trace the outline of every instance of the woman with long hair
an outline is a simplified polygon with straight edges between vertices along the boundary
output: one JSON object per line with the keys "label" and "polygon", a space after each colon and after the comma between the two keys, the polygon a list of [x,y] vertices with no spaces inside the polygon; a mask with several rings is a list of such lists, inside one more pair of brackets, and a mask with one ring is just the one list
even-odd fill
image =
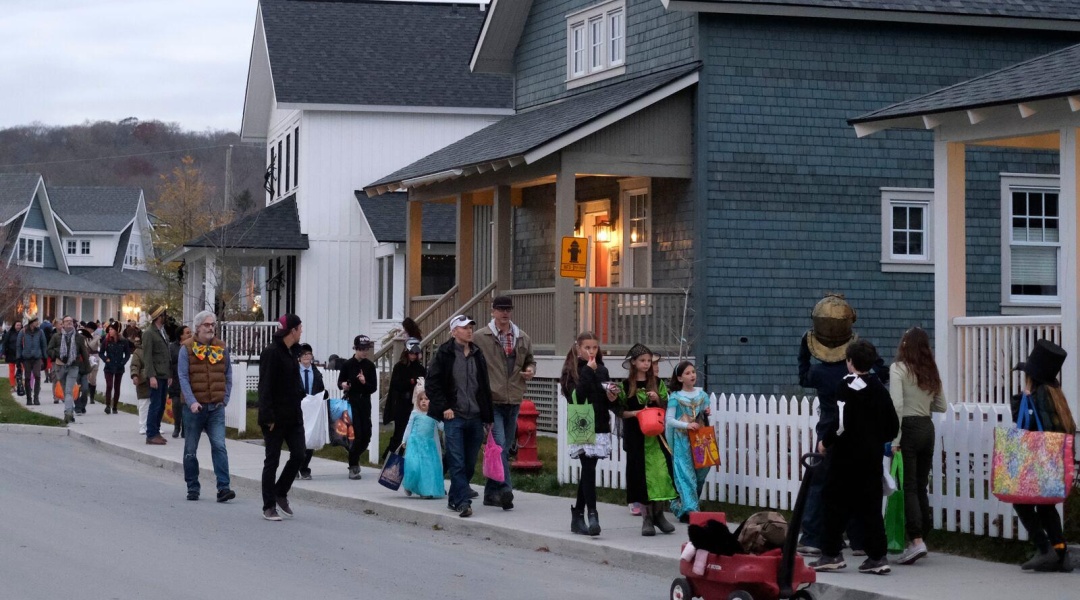
{"label": "woman with long hair", "polygon": [[404,439],[404,434],[414,408],[414,391],[418,380],[426,376],[426,369],[421,360],[422,353],[420,339],[410,337],[407,341],[398,361],[393,368],[383,414],[383,425],[394,422],[394,431],[389,443],[380,458],[380,462],[385,462],[387,456],[398,448]]}
{"label": "woman with long hair", "polygon": [[[1042,431],[1063,433],[1074,435],[1076,431],[1076,424],[1066,399],[1060,387],[1058,376],[1067,356],[1066,350],[1055,344],[1044,339],[1038,341],[1027,359],[1014,368],[1025,373],[1023,393],[1012,397],[1011,405],[1014,421],[1018,418],[1023,396],[1028,396],[1032,402],[1033,418],[1027,428],[1036,431],[1041,423]],[[1069,559],[1062,521],[1055,506],[1051,504],[1014,504],[1014,509],[1038,552],[1022,565],[1022,569],[1040,572],[1071,572],[1073,568]]]}
{"label": "woman with long hair", "polygon": [[119,323],[113,323],[108,326],[107,333],[101,351],[106,385],[105,396],[105,414],[116,414],[121,382],[127,363],[133,352],[133,345],[131,341],[121,336]]}
{"label": "woman with long hair", "polygon": [[[602,353],[596,335],[587,331],[579,334],[566,356],[560,379],[561,389],[564,398],[591,405],[593,409],[595,441],[591,444],[572,444],[569,448],[569,457],[578,459],[581,465],[576,504],[571,507],[571,533],[595,536],[601,532],[598,518],[596,492],[596,467],[599,460],[610,458],[611,450],[611,426],[609,410],[615,398],[615,388],[610,385],[609,373],[603,362]],[[585,520],[586,509],[588,516],[588,525]]]}
{"label": "woman with long hair", "polygon": [[903,334],[897,352],[895,361],[890,368],[890,394],[897,416],[901,421],[900,430],[892,445],[894,456],[898,454],[903,461],[906,534],[909,542],[897,561],[901,564],[909,565],[928,555],[924,537],[932,525],[932,516],[928,496],[928,486],[934,451],[935,433],[931,412],[945,412],[947,404],[942,392],[942,383],[927,333],[919,327],[912,327]]}

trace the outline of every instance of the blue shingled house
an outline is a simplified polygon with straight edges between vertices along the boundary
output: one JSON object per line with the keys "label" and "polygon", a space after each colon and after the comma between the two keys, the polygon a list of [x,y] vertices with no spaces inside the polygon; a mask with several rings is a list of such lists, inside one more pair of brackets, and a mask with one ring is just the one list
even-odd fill
{"label": "blue shingled house", "polygon": [[[913,325],[964,329],[946,340],[975,340],[938,353],[957,361],[956,372],[975,372],[1002,358],[988,340],[1040,335],[1060,327],[1062,295],[1050,215],[1057,212],[1058,153],[1036,144],[969,145],[966,155],[965,242],[942,255],[935,184],[933,115],[918,129],[891,129],[860,140],[848,119],[1080,42],[1080,2],[960,0],[861,1],[857,0],[496,0],[491,3],[469,64],[474,73],[512,73],[516,114],[364,186],[370,196],[403,189],[409,192],[408,220],[415,225],[431,202],[458,206],[458,287],[438,303],[485,315],[484,301],[497,291],[515,297],[515,317],[542,351],[564,354],[579,329],[594,329],[613,353],[639,341],[671,354],[687,343],[713,392],[799,393],[795,367],[799,339],[810,325],[809,310],[826,291],[843,292],[858,312],[857,331],[890,358],[902,332]],[[966,262],[963,321],[935,321],[935,272],[940,279],[943,257]],[[588,238],[588,261],[579,279],[559,277],[567,257],[561,239],[571,236]],[[1009,226],[1021,218],[1038,224],[1039,241],[1016,241]],[[419,272],[420,236],[409,226],[407,268]],[[417,278],[408,276],[408,296],[418,296]]]}

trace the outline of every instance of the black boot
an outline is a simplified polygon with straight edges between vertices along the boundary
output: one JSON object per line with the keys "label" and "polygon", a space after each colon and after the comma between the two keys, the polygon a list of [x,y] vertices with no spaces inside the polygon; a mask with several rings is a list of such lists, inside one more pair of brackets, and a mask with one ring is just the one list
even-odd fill
{"label": "black boot", "polygon": [[96,385],[89,385],[89,404],[95,404],[96,392]]}
{"label": "black boot", "polygon": [[597,536],[600,534],[601,530],[598,517],[598,513],[595,509],[588,512],[588,535],[593,536]]}
{"label": "black boot", "polygon": [[572,518],[571,523],[571,532],[577,534],[588,534],[588,530],[586,526],[583,513],[584,513],[584,507],[578,508],[572,506],[571,509]]}
{"label": "black boot", "polygon": [[653,514],[653,520],[657,528],[659,528],[662,533],[669,534],[673,533],[675,529],[674,525],[667,521],[664,515],[664,506],[663,502],[652,502],[651,506]]}
{"label": "black boot", "polygon": [[642,516],[643,520],[641,532],[641,536],[655,536],[655,531],[652,511],[651,508],[651,503],[642,503]]}

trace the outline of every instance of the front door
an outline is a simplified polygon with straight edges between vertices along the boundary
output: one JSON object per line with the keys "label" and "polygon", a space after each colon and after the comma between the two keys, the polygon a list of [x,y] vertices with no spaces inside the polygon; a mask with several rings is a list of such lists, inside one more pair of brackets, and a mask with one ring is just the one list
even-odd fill
{"label": "front door", "polygon": [[[588,279],[587,284],[590,289],[606,288],[612,285],[611,250],[614,246],[615,229],[610,209],[610,201],[606,199],[582,203],[580,210],[581,235],[590,239],[592,255],[588,258],[591,265],[587,274]],[[610,324],[609,319],[609,295],[602,292],[589,294],[588,306],[583,306],[581,329],[594,331],[602,344],[607,341]]]}

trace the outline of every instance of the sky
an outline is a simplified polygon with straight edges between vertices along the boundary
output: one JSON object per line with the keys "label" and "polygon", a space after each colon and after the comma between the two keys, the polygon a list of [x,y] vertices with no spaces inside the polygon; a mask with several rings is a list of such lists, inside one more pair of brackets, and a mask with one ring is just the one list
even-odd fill
{"label": "sky", "polygon": [[183,129],[201,131],[208,129],[239,131],[258,0],[0,0],[0,128],[39,122],[48,125],[66,125],[101,120],[118,121],[127,117],[178,123]]}

